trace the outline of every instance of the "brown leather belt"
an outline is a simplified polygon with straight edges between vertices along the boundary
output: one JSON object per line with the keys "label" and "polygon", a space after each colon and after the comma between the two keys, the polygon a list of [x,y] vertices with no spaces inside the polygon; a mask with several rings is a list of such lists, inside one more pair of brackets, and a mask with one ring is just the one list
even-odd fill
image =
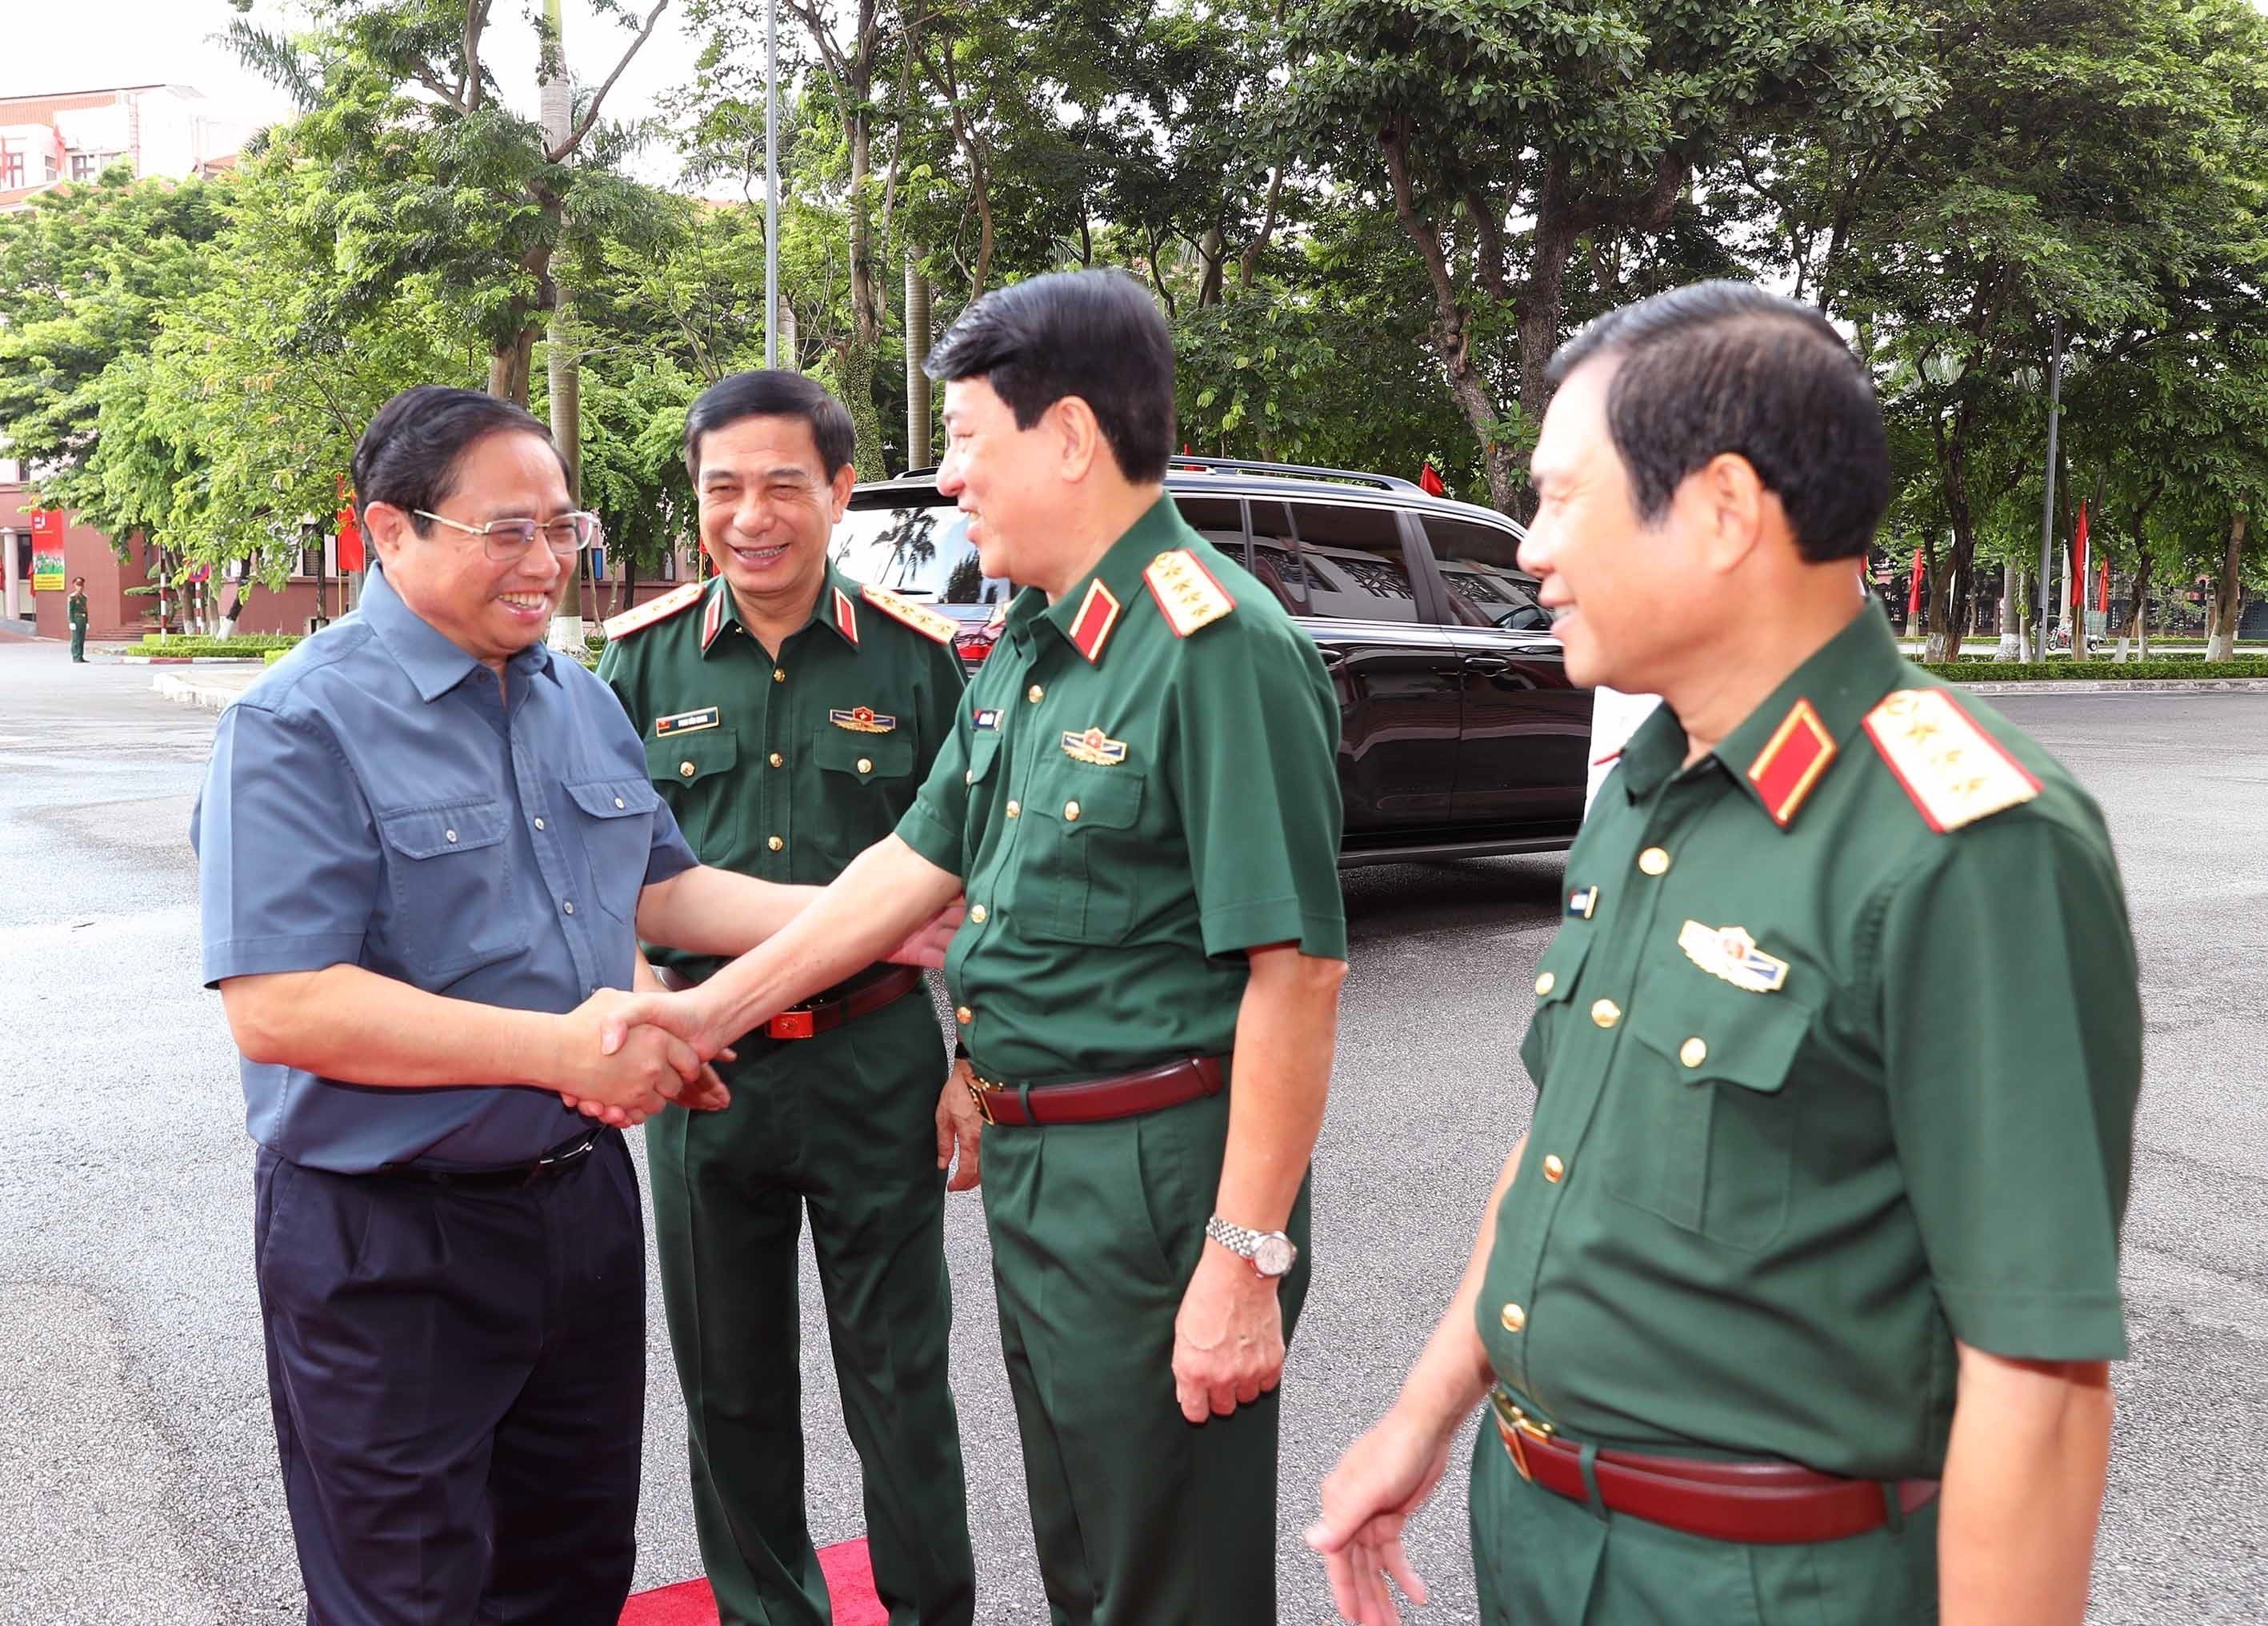
{"label": "brown leather belt", "polygon": [[[1592,1475],[1601,1502],[1609,1510],[1705,1538],[1749,1544],[1815,1543],[1843,1540],[1881,1527],[1889,1520],[1888,1495],[1894,1490],[1902,1514],[1926,1505],[1939,1492],[1937,1480],[1876,1481],[1830,1475],[1791,1463],[1719,1461],[1654,1456],[1601,1450],[1595,1455]],[[1580,1462],[1584,1447],[1558,1436],[1550,1425],[1533,1417],[1500,1388],[1491,1391],[1491,1408],[1498,1431],[1520,1476],[1578,1503],[1589,1504]]]}
{"label": "brown leather belt", "polygon": [[[772,1017],[763,1029],[765,1035],[775,1040],[807,1040],[890,1004],[922,984],[921,970],[913,967],[896,967],[836,999],[799,1003]],[[665,987],[677,992],[698,985],[674,968],[656,968],[656,975]]]}
{"label": "brown leather belt", "polygon": [[980,1115],[987,1124],[1016,1127],[1094,1122],[1138,1115],[1219,1093],[1226,1078],[1219,1057],[1194,1057],[1131,1073],[1080,1082],[1022,1088],[998,1085],[972,1074],[968,1089]]}

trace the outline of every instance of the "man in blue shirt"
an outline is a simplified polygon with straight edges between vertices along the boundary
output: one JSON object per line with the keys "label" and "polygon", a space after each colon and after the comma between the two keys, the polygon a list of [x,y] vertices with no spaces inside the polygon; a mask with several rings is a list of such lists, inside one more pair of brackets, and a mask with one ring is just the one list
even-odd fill
{"label": "man in blue shirt", "polygon": [[652,1028],[603,1058],[599,1025],[646,968],[637,938],[722,955],[745,951],[816,894],[699,865],[647,778],[642,742],[605,685],[541,641],[597,521],[571,510],[563,463],[541,426],[520,408],[470,391],[418,388],[384,407],[357,445],[353,479],[378,559],[359,611],[299,647],[223,716],[192,833],[202,866],[204,980],[219,989],[239,1048],[256,1159],[255,1250],[276,1427],[313,1626],[471,1626],[475,1621],[615,1626],[632,1578],[646,1342],[641,1208],[619,1129],[671,1100],[714,1109],[726,1093],[687,1047]]}

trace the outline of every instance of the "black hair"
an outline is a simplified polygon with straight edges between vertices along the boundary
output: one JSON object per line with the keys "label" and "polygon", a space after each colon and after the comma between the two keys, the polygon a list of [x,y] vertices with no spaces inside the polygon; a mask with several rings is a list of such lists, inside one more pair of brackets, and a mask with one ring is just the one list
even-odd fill
{"label": "black hair", "polygon": [[784,370],[751,370],[727,375],[703,392],[688,410],[684,436],[684,452],[689,474],[698,479],[698,447],[703,435],[752,416],[801,417],[807,424],[829,482],[852,459],[856,435],[846,407],[819,383],[803,374]]}
{"label": "black hair", "polygon": [[988,293],[966,310],[928,357],[924,369],[934,380],[951,381],[982,376],[1012,412],[1019,429],[1029,430],[1057,401],[1076,394],[1091,408],[1123,477],[1135,484],[1163,480],[1176,431],[1172,335],[1151,296],[1127,274],[1116,270],[1086,270],[1040,276]]}
{"label": "black hair", "polygon": [[1832,326],[1814,308],[1746,283],[1712,280],[1660,294],[1601,317],[1558,350],[1547,377],[1555,386],[1587,362],[1618,357],[1605,411],[1613,442],[1629,474],[1638,513],[1648,524],[1660,519],[1679,483],[1721,453],[1742,455],[1786,510],[1803,558],[1816,564],[1865,555],[1890,500],[1889,463],[1882,416],[1870,377]]}
{"label": "black hair", "polygon": [[377,411],[357,442],[350,465],[357,518],[364,518],[370,504],[382,501],[405,511],[419,536],[429,534],[430,522],[415,517],[418,511],[437,511],[453,494],[462,458],[477,442],[497,431],[532,433],[560,456],[547,428],[524,408],[503,399],[467,388],[422,385],[397,394]]}

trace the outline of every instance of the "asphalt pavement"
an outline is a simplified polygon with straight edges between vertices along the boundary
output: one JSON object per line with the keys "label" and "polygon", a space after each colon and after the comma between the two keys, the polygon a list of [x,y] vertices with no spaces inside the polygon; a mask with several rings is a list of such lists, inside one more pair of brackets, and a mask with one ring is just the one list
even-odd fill
{"label": "asphalt pavement", "polygon": [[[12,1103],[0,1121],[0,1622],[57,1626],[258,1626],[299,1619],[297,1578],[275,1465],[249,1256],[252,1153],[219,1002],[198,985],[195,879],[185,834],[214,718],[152,695],[147,669],[68,665],[60,644],[0,644],[0,1058]],[[2089,1619],[2104,1625],[2268,1620],[2268,695],[2137,694],[2007,697],[2000,706],[2068,761],[2107,809],[2124,866],[2144,969],[2149,1042],[2125,1267],[2134,1357],[2117,1372],[2121,1418]],[[1331,1618],[1319,1570],[1298,1541],[1322,1473],[1390,1397],[1455,1282],[1488,1185],[1528,1117],[1530,1092],[1515,1056],[1536,961],[1556,925],[1561,862],[1545,857],[1357,870],[1345,881],[1354,942],[1329,1116],[1316,1158],[1315,1285],[1287,1371],[1279,1568],[1285,1622]],[[950,1203],[946,1234],[958,1312],[954,1351],[976,1527],[983,1622],[1044,1622],[993,1314],[982,1215],[974,1194]],[[654,1586],[696,1573],[681,1427],[655,1291],[638,1585]],[[803,1347],[812,1527],[821,1543],[861,1534],[856,1463],[844,1443],[807,1259]],[[1438,1600],[1419,1621],[1474,1621],[1460,1466],[1410,1538]]]}

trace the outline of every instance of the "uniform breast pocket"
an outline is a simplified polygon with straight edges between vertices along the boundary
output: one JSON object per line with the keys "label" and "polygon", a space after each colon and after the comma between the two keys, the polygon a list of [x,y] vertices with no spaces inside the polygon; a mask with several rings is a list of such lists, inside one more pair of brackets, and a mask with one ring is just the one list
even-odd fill
{"label": "uniform breast pocket", "polygon": [[666,798],[688,843],[705,861],[714,861],[732,850],[739,838],[741,804],[747,798],[736,793],[734,771],[738,764],[737,739],[732,732],[716,729],[645,741],[648,776]]}
{"label": "uniform breast pocket", "polygon": [[1136,850],[1135,831],[1145,790],[1144,776],[1122,768],[1064,761],[1035,773],[1020,813],[1028,820],[1017,876],[1016,907],[1025,934],[1030,938],[1087,944],[1116,944],[1124,940],[1136,920],[1141,857]]}
{"label": "uniform breast pocket", "polygon": [[515,904],[505,806],[497,799],[476,799],[377,813],[404,959],[429,976],[450,976],[504,958],[527,947],[526,926]]}
{"label": "uniform breast pocket", "polygon": [[1608,1108],[1616,1115],[1615,1132],[1601,1151],[1602,1179],[1610,1195],[1717,1243],[1742,1251],[1761,1252],[1777,1240],[1786,1225],[1792,1180],[1795,1127],[1804,1093],[1788,1088],[1795,1061],[1810,1025],[1809,1012],[1780,995],[1683,986],[1682,968],[1667,990],[1648,995],[1644,984],[1629,1016],[1627,1041],[1617,1055]]}
{"label": "uniform breast pocket", "polygon": [[1590,945],[1591,929],[1587,923],[1576,922],[1560,928],[1542,958],[1535,984],[1536,1008],[1520,1050],[1522,1063],[1533,1082],[1542,1085],[1547,1075],[1552,1046],[1580,983],[1580,970]]}
{"label": "uniform breast pocket", "polygon": [[563,788],[581,816],[577,820],[595,896],[601,908],[621,922],[634,922],[652,845],[653,821],[660,799],[650,785],[634,778],[608,778],[567,784]]}
{"label": "uniform breast pocket", "polygon": [[913,739],[904,734],[865,735],[829,726],[815,734],[813,743],[814,761],[825,773],[843,776],[828,783],[885,788],[902,785],[912,774],[915,754]]}

